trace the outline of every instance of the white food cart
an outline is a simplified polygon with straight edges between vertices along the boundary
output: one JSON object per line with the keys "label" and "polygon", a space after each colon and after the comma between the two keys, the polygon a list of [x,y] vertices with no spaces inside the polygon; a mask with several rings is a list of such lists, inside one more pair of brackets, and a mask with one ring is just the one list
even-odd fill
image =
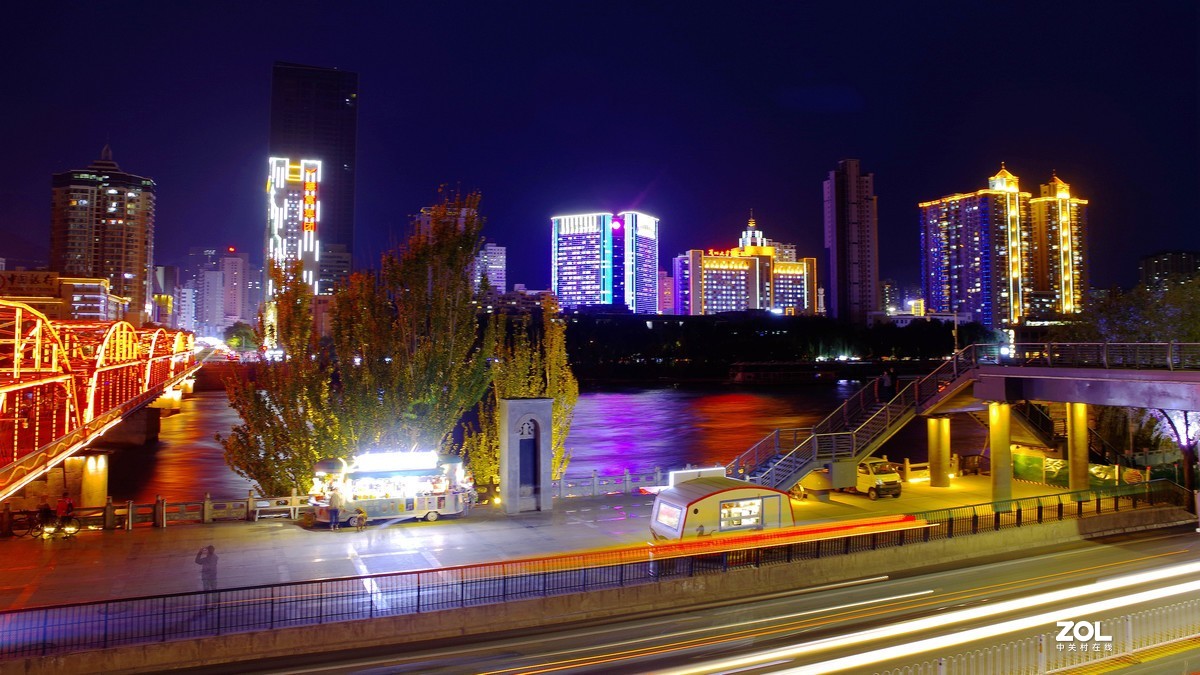
{"label": "white food cart", "polygon": [[343,525],[351,525],[359,507],[366,512],[368,520],[387,520],[421,519],[433,521],[444,515],[466,515],[472,505],[474,492],[463,476],[461,457],[441,456],[434,452],[402,451],[376,451],[359,455],[349,466],[340,460],[322,460],[314,469],[314,484],[310,497],[310,509],[304,516],[304,523],[309,526],[330,522],[328,499],[330,489],[336,486],[346,502],[338,517]]}

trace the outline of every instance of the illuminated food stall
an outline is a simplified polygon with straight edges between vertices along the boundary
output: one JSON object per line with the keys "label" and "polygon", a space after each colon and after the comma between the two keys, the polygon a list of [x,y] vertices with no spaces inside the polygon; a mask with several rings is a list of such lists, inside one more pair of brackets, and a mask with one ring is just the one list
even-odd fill
{"label": "illuminated food stall", "polygon": [[367,513],[368,520],[385,519],[414,519],[437,520],[440,516],[466,514],[471,506],[473,489],[465,480],[461,459],[454,456],[440,456],[434,452],[402,451],[375,451],[358,455],[350,465],[340,460],[323,460],[314,467],[314,483],[310,496],[311,508],[306,517],[306,524],[329,523],[328,499],[331,488],[336,487],[346,501],[338,519],[344,524],[349,524],[358,507]]}
{"label": "illuminated food stall", "polygon": [[789,494],[781,491],[726,477],[700,477],[682,482],[661,491],[656,497],[653,508],[650,529],[655,540],[676,540],[717,534],[740,533],[757,530],[795,526]]}

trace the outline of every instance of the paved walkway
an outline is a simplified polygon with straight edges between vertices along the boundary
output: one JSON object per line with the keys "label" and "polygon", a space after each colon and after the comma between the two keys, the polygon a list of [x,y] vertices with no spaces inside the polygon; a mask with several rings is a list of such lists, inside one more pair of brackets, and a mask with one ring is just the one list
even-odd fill
{"label": "paved walkway", "polygon": [[[200,567],[193,561],[201,547],[213,544],[219,557],[219,587],[224,588],[459,565],[540,556],[580,550],[639,544],[648,541],[652,495],[634,494],[561,501],[553,512],[507,516],[489,507],[477,507],[467,518],[374,525],[360,533],[351,528],[336,533],[325,529],[304,530],[292,521],[227,522],[208,524],[182,523],[163,528],[139,527],[131,531],[84,531],[69,539],[8,538],[0,541],[6,572],[0,584],[0,609],[5,609],[201,590]],[[991,501],[989,477],[957,477],[950,488],[932,488],[926,483],[906,484],[901,499],[886,498],[873,502],[861,495],[834,494],[828,503],[810,499],[794,503],[798,522],[859,518],[888,513],[911,513]],[[1065,491],[1040,485],[1015,483],[1014,498]]]}

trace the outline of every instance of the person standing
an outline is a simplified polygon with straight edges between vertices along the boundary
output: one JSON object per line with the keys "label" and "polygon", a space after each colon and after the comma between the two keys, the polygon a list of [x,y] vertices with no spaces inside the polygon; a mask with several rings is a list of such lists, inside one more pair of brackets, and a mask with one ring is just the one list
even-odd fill
{"label": "person standing", "polygon": [[328,506],[331,529],[335,531],[340,530],[340,513],[345,504],[344,498],[336,487],[332,487],[328,501]]}
{"label": "person standing", "polygon": [[201,566],[200,573],[203,589],[207,593],[206,600],[206,606],[211,609],[214,605],[217,582],[217,566],[219,558],[215,553],[215,548],[212,544],[200,549],[195,558],[195,563]]}

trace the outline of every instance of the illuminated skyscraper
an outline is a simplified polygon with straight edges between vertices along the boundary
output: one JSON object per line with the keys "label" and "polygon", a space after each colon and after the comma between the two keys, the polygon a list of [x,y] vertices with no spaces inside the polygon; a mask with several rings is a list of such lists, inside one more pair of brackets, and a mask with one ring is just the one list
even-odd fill
{"label": "illuminated skyscraper", "polygon": [[50,256],[50,269],[64,276],[108,279],[112,295],[129,298],[129,320],[139,325],[150,317],[152,310],[153,260],[156,186],[153,180],[123,172],[113,160],[111,149],[106,144],[99,159],[85,169],[64,172],[53,175]]}
{"label": "illuminated skyscraper", "polygon": [[1080,311],[1086,280],[1083,245],[1087,201],[1071,198],[1068,185],[1056,179],[1041,188],[1042,196],[1035,200],[1019,188],[1019,179],[1002,166],[1000,171],[989,179],[989,187],[973,193],[950,195],[937,200],[920,203],[923,295],[928,312],[970,312],[974,318],[990,328],[1010,329],[1031,318],[1045,319]]}
{"label": "illuminated skyscraper", "polygon": [[268,154],[272,157],[301,158],[315,160],[322,166],[321,195],[321,245],[328,247],[345,246],[344,250],[327,256],[321,251],[319,258],[327,267],[320,276],[326,279],[321,290],[328,293],[333,282],[345,274],[344,255],[354,255],[356,147],[358,100],[358,74],[335,69],[287,63],[277,63],[273,66]]}
{"label": "illuminated skyscraper", "polygon": [[658,313],[658,218],[637,212],[623,212],[616,215],[604,213],[552,217],[552,290],[562,306],[568,309],[588,305],[604,305],[623,304],[636,314]]}
{"label": "illuminated skyscraper", "polygon": [[[1082,310],[1088,282],[1084,256],[1088,201],[1072,197],[1069,185],[1054,175],[1049,183],[1040,186],[1040,196],[1030,200],[1032,234],[1031,297],[1027,306],[1032,317],[1048,318],[1077,313]],[[1033,301],[1040,297],[1042,307],[1037,307]]]}
{"label": "illuminated skyscraper", "polygon": [[[321,161],[308,159],[294,160],[286,158],[272,157],[269,161],[269,173],[267,185],[268,209],[266,240],[267,261],[274,261],[284,268],[296,261],[300,261],[302,279],[317,292],[320,277],[319,260],[319,237],[323,198]],[[276,290],[268,277],[266,296],[272,298]]]}
{"label": "illuminated skyscraper", "polygon": [[878,279],[878,250],[877,199],[873,191],[873,174],[861,174],[858,159],[847,159],[839,162],[837,167],[823,184],[825,245],[828,252],[829,275],[828,312],[832,317],[862,324],[866,322],[867,313],[876,310],[879,304]]}
{"label": "illuminated skyscraper", "polygon": [[739,240],[739,246],[726,252],[691,250],[675,258],[673,264],[675,291],[675,313],[695,315],[759,309],[786,314],[809,314],[814,311],[816,299],[816,258],[795,259],[795,246],[784,245],[788,260],[779,257],[778,252],[751,217]]}

